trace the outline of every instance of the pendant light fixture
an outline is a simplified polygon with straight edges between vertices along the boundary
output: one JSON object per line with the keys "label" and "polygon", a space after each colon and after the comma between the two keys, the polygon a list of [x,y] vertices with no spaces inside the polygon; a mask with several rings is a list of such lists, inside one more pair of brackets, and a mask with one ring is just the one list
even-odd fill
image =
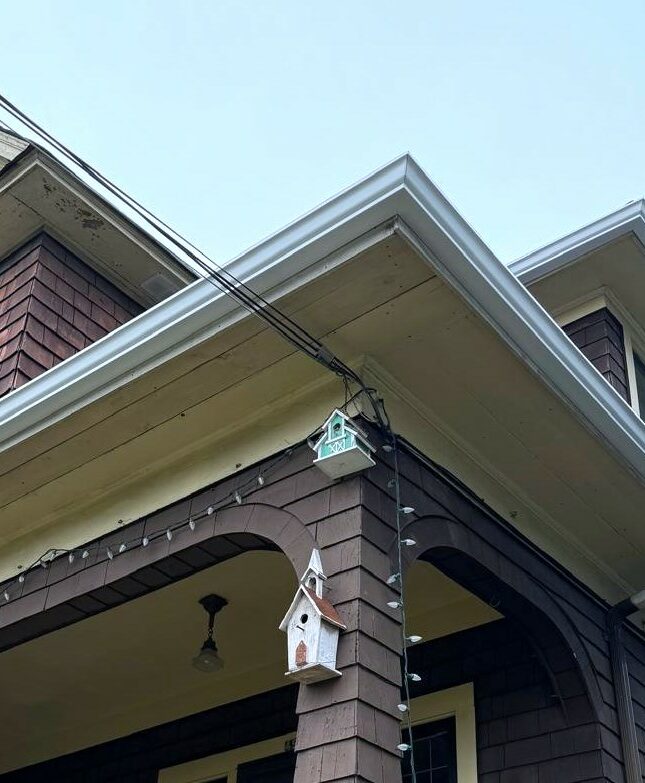
{"label": "pendant light fixture", "polygon": [[222,668],[223,662],[218,653],[217,647],[213,639],[213,630],[215,614],[219,612],[228,603],[226,599],[214,594],[209,594],[199,600],[200,604],[209,616],[207,637],[202,646],[197,656],[193,658],[192,664],[197,670],[208,673],[216,671]]}

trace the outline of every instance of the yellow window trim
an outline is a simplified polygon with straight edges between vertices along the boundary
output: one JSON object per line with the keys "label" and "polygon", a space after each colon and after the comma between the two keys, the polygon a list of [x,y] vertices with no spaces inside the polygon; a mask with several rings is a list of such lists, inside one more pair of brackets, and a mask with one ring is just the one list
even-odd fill
{"label": "yellow window trim", "polygon": [[412,727],[432,721],[451,717],[455,717],[457,767],[457,783],[478,783],[477,770],[476,728],[473,683],[467,683],[455,687],[415,698],[411,703]]}
{"label": "yellow window trim", "polygon": [[279,737],[234,749],[221,753],[164,769],[159,772],[158,783],[201,783],[223,777],[228,783],[237,783],[237,767],[244,763],[283,753],[288,742],[295,738],[295,732]]}
{"label": "yellow window trim", "polygon": [[[455,687],[415,698],[411,704],[412,727],[432,721],[451,717],[455,718],[457,764],[457,783],[477,783],[476,731],[473,683],[467,683]],[[219,778],[225,778],[228,783],[237,783],[237,766],[247,762],[257,760],[284,752],[287,743],[296,737],[291,733],[282,736],[171,767],[160,771],[157,783],[202,783]]]}

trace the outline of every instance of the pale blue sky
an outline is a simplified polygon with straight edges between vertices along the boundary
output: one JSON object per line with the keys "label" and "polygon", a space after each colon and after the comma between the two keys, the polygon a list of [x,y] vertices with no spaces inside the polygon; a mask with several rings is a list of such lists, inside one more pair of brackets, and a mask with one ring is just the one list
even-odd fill
{"label": "pale blue sky", "polygon": [[526,2],[461,2],[356,0],[223,2],[219,0],[112,0],[106,3],[25,0],[0,4],[2,35],[2,92],[67,144],[196,243],[221,263],[404,151],[409,151],[503,261],[508,261],[645,193],[644,103],[645,2],[581,0]]}

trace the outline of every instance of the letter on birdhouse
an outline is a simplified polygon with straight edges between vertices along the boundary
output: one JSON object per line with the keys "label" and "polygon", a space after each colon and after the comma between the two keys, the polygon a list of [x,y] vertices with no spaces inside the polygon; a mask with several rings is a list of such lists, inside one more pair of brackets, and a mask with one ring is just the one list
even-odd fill
{"label": "letter on birdhouse", "polygon": [[317,682],[342,675],[336,668],[336,658],[339,633],[346,628],[332,604],[323,595],[323,583],[326,578],[323,572],[319,551],[313,550],[308,568],[303,575],[292,603],[280,626],[287,634],[288,646],[288,669],[286,676],[307,683]]}

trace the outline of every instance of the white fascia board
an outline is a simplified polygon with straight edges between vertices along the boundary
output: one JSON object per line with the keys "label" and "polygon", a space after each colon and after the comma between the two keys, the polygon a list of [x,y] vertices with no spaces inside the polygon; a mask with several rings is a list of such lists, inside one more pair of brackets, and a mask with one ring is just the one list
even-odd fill
{"label": "white fascia board", "polygon": [[[641,480],[645,479],[645,425],[576,348],[512,272],[503,265],[408,155],[397,159],[243,254],[228,265],[229,271],[273,299],[308,282],[390,232],[393,219],[402,233],[552,390],[569,405],[574,412]],[[243,318],[247,312],[205,280],[200,280],[129,322],[86,349],[0,400],[0,450],[5,449]]]}
{"label": "white fascia board", "polygon": [[508,267],[524,284],[528,285],[563,268],[596,249],[617,239],[633,233],[645,247],[645,201],[641,199],[631,203],[577,230],[514,261]]}

